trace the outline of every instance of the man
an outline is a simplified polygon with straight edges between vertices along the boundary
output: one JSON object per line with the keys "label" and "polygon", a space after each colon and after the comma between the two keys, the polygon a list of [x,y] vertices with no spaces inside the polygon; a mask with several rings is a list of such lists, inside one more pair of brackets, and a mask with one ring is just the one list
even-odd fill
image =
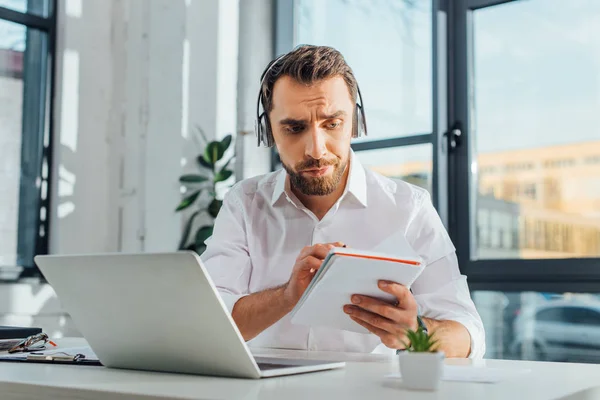
{"label": "man", "polygon": [[[368,352],[404,348],[406,328],[416,330],[420,325],[437,335],[441,348],[448,357],[482,357],[485,351],[484,332],[481,320],[470,297],[465,277],[460,275],[454,248],[425,190],[399,180],[392,180],[363,168],[350,147],[351,138],[358,135],[364,121],[357,103],[360,93],[352,71],[338,51],[323,46],[301,46],[271,63],[263,75],[259,100],[265,111],[259,118],[261,126],[259,140],[277,147],[284,170],[244,180],[233,187],[227,195],[202,258],[243,337],[252,346],[315,350]],[[380,289],[395,296],[399,302],[395,305],[357,294],[352,296],[344,310],[351,319],[373,333],[368,334],[291,324],[289,314],[304,292],[329,250],[336,245],[370,250],[394,236],[407,243],[425,260],[426,268],[410,289],[393,282],[379,282]]]}

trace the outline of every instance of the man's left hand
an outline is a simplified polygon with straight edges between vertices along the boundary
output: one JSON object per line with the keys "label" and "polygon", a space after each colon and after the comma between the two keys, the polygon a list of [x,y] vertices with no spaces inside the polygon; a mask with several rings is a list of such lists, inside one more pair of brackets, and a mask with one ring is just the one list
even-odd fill
{"label": "man's left hand", "polygon": [[389,348],[396,349],[404,349],[406,341],[406,329],[417,330],[418,328],[417,316],[418,310],[418,306],[410,290],[403,285],[394,282],[384,281],[379,281],[379,288],[383,291],[391,294],[395,296],[398,304],[394,305],[371,297],[356,294],[352,296],[351,300],[353,304],[344,306],[344,312],[348,313],[350,318],[380,338],[382,343]]}

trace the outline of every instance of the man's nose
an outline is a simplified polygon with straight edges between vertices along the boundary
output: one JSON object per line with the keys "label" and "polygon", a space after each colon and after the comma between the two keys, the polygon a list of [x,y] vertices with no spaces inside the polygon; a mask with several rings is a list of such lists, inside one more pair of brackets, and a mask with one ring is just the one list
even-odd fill
{"label": "man's nose", "polygon": [[314,159],[319,159],[323,158],[326,154],[326,146],[325,133],[320,128],[316,127],[312,128],[307,136],[305,152],[306,155]]}

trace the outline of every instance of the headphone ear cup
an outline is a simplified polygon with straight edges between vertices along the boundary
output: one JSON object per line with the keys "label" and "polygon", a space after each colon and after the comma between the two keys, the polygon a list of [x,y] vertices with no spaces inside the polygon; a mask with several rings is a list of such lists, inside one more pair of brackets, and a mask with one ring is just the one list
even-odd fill
{"label": "headphone ear cup", "polygon": [[354,137],[359,137],[366,136],[367,132],[366,123],[365,117],[361,106],[357,102],[356,107],[356,112],[357,122],[356,120],[357,127],[356,136]]}
{"label": "headphone ear cup", "polygon": [[266,147],[273,147],[274,145],[274,140],[272,131],[269,118],[265,116],[263,119],[264,122],[263,127],[263,135],[264,143]]}
{"label": "headphone ear cup", "polygon": [[259,116],[257,121],[255,123],[255,132],[257,139],[257,144],[260,148],[261,145],[265,146],[268,146],[267,141],[268,143],[267,134],[267,128],[265,122],[265,117],[264,113]]}

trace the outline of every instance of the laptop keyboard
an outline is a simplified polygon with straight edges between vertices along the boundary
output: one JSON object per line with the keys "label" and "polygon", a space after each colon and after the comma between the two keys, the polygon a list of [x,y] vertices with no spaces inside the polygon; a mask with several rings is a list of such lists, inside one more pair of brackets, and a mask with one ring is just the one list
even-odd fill
{"label": "laptop keyboard", "polygon": [[268,363],[257,363],[258,366],[260,370],[265,371],[269,370],[286,368],[297,367],[297,365],[282,364]]}

